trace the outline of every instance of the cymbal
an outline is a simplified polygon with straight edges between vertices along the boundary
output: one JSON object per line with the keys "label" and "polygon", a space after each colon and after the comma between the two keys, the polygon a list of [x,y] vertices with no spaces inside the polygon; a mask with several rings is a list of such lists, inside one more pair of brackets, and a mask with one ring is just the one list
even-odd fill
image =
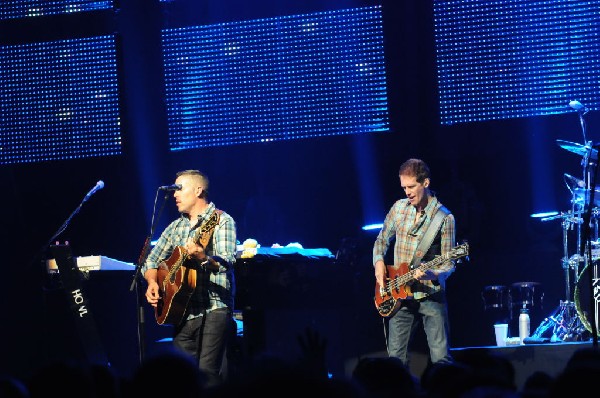
{"label": "cymbal", "polygon": [[567,185],[567,186],[572,192],[573,188],[584,188],[585,186],[585,181],[579,179],[567,173],[564,173],[564,180]]}
{"label": "cymbal", "polygon": [[[591,148],[589,146],[571,142],[563,140],[557,139],[556,141],[558,145],[562,148],[579,155],[584,156],[588,154]],[[592,158],[598,158],[598,152],[596,149],[592,149]]]}
{"label": "cymbal", "polygon": [[[590,196],[590,190],[583,188],[575,188],[573,196],[573,201],[578,204],[585,204],[587,199],[588,201]],[[596,187],[594,190],[594,206],[600,206],[600,187]]]}

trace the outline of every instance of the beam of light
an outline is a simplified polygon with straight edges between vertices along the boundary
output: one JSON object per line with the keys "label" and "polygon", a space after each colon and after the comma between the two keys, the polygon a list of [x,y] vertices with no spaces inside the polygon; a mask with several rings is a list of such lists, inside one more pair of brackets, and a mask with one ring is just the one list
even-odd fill
{"label": "beam of light", "polygon": [[556,215],[560,214],[556,211],[552,211],[550,212],[546,212],[534,213],[530,215],[530,217],[535,218],[542,218]]}

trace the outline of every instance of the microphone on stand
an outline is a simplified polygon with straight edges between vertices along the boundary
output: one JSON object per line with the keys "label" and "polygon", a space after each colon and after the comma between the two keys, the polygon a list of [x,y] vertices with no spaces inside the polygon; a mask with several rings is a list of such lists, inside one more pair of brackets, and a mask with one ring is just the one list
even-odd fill
{"label": "microphone on stand", "polygon": [[586,113],[590,110],[586,107],[580,102],[576,100],[573,100],[569,102],[568,106],[577,111],[577,112],[581,112]]}
{"label": "microphone on stand", "polygon": [[104,182],[100,179],[93,188],[89,191],[81,202],[75,210],[71,214],[63,224],[57,231],[50,239],[46,245],[44,246],[43,251],[50,247],[50,246],[55,240],[67,227],[72,218],[78,213],[85,202],[96,192],[104,187]]}
{"label": "microphone on stand", "polygon": [[99,180],[96,184],[86,195],[84,199],[84,201],[88,200],[94,193],[103,188],[104,188],[104,182],[101,180]]}
{"label": "microphone on stand", "polygon": [[[582,129],[583,139],[587,146],[588,143],[586,129],[587,131],[586,122],[584,117],[590,110],[580,102],[576,100],[573,100],[568,103],[568,106],[577,111],[579,116],[580,122]],[[590,148],[592,150],[589,155],[593,160],[597,160],[597,149],[598,145],[595,145]]]}
{"label": "microphone on stand", "polygon": [[175,191],[183,189],[181,184],[173,184],[171,185],[161,186],[158,188],[159,190],[170,191]]}

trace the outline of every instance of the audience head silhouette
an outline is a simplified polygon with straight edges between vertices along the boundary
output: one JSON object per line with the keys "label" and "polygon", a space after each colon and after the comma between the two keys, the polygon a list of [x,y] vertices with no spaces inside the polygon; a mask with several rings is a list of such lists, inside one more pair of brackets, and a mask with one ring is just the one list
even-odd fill
{"label": "audience head silhouette", "polygon": [[370,396],[383,398],[396,396],[398,391],[402,391],[402,395],[406,397],[415,397],[418,393],[419,387],[417,382],[410,373],[399,358],[395,357],[367,357],[359,360],[352,373],[352,380],[365,390]]}
{"label": "audience head silhouette", "polygon": [[207,379],[205,374],[201,371],[194,359],[186,354],[174,350],[170,350],[156,354],[145,359],[134,373],[129,386],[130,390],[128,396],[140,398],[163,398],[169,396],[180,398],[197,398],[202,395],[205,388]]}

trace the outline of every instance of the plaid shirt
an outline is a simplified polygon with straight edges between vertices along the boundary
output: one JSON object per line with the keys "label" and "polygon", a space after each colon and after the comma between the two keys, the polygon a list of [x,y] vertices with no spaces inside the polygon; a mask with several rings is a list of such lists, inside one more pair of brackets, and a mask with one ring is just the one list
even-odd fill
{"label": "plaid shirt", "polygon": [[[214,231],[211,241],[206,248],[207,254],[220,263],[219,272],[198,272],[198,279],[197,287],[187,307],[187,320],[200,316],[202,312],[225,307],[234,308],[235,283],[234,272],[234,266],[236,259],[236,224],[231,216],[224,212],[220,216],[219,222]],[[149,254],[141,271],[143,275],[148,269],[157,268],[160,263],[170,257],[176,246],[184,246],[188,238],[196,238],[195,234],[202,223],[206,219],[216,210],[215,205],[211,202],[207,208],[198,218],[198,223],[192,228],[187,217],[183,214],[167,226]]]}
{"label": "plaid shirt", "polygon": [[[424,209],[425,214],[417,220],[415,207],[411,205],[408,199],[403,199],[396,201],[386,216],[383,226],[375,242],[373,249],[373,265],[379,260],[383,261],[391,243],[395,238],[394,251],[394,264],[411,263],[416,250],[437,210],[442,206],[434,195]],[[449,260],[435,268],[439,272],[438,281],[415,281],[411,286],[415,299],[421,299],[441,290],[445,289],[445,280],[455,269],[454,262]],[[427,253],[423,258],[423,262],[432,255],[447,254],[455,245],[455,220],[453,214],[448,214],[445,218],[440,229],[441,239],[441,253]]]}

